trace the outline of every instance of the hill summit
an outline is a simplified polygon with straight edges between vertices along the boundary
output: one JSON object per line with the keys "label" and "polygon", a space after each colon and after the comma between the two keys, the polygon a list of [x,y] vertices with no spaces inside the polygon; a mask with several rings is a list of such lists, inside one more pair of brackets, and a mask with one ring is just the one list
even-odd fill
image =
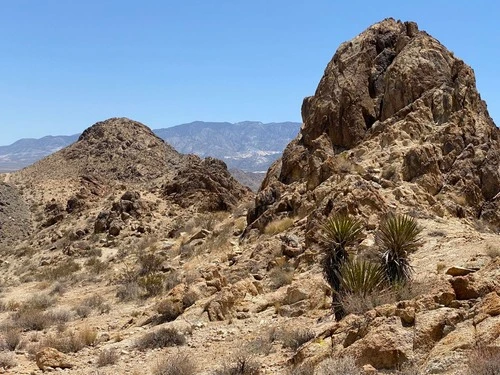
{"label": "hill summit", "polygon": [[21,174],[33,174],[42,179],[76,176],[90,174],[99,175],[108,179],[133,182],[148,181],[171,172],[178,166],[182,159],[180,154],[156,135],[146,126],[139,122],[124,118],[112,118],[95,124],[84,131],[76,142],[25,169]]}
{"label": "hill summit", "polygon": [[473,70],[429,34],[419,30],[415,23],[387,19],[372,26],[352,40],[342,44],[328,64],[314,95],[304,99],[302,107],[303,126],[297,138],[288,145],[281,160],[270,169],[256,200],[256,208],[249,216],[249,223],[260,230],[275,216],[303,216],[311,214],[308,221],[311,234],[319,219],[332,212],[341,211],[365,217],[396,210],[424,212],[440,217],[449,216],[483,219],[500,228],[500,169],[500,132],[493,122],[476,88]]}

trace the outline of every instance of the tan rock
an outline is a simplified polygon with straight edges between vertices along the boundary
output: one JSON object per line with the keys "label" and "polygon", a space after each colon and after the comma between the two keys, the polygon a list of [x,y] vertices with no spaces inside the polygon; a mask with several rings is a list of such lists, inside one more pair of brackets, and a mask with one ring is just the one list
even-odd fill
{"label": "tan rock", "polygon": [[447,275],[456,276],[465,276],[476,271],[475,269],[465,268],[466,267],[452,266],[454,267],[450,267],[446,272]]}
{"label": "tan rock", "polygon": [[413,348],[413,334],[411,330],[403,328],[399,317],[391,317],[389,318],[376,318],[378,326],[372,329],[362,338],[355,342],[343,351],[343,355],[352,355],[356,360],[359,365],[369,364],[378,369],[393,369],[405,362],[411,355]]}
{"label": "tan rock", "polygon": [[75,365],[69,360],[68,356],[64,354],[53,348],[47,347],[37,352],[35,357],[37,365],[42,371],[48,368],[71,368]]}
{"label": "tan rock", "polygon": [[488,294],[487,294],[480,303],[478,308],[479,312],[490,315],[491,316],[496,316],[500,314],[500,297],[496,292],[492,292]]}

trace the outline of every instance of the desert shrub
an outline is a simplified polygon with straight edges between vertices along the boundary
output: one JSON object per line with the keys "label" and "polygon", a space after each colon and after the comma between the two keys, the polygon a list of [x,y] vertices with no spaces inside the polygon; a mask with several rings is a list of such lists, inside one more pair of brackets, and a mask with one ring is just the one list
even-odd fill
{"label": "desert shrub", "polygon": [[68,322],[72,317],[72,315],[70,311],[60,308],[56,308],[58,309],[53,309],[46,312],[45,314],[52,324],[60,324]]}
{"label": "desert shrub", "polygon": [[52,287],[50,292],[48,293],[52,296],[56,294],[59,295],[63,295],[67,290],[67,286],[63,283],[59,282],[55,282]]}
{"label": "desert shrub", "polygon": [[79,305],[75,307],[75,310],[78,315],[83,318],[88,317],[94,309],[100,313],[107,313],[110,309],[110,305],[105,302],[104,298],[101,295],[95,294],[88,297],[83,300]]}
{"label": "desert shrub", "polygon": [[165,276],[161,273],[150,273],[143,276],[138,279],[138,284],[145,292],[145,296],[148,297],[156,296],[162,293],[164,289]]}
{"label": "desert shrub", "polygon": [[214,375],[260,375],[260,364],[251,356],[244,354],[237,354],[231,364],[225,364],[223,368],[219,369],[214,372]]}
{"label": "desert shrub", "polygon": [[119,353],[114,349],[103,349],[99,354],[97,361],[97,365],[98,367],[102,367],[115,364],[119,359]]}
{"label": "desert shrub", "polygon": [[47,294],[34,294],[27,300],[23,303],[23,309],[31,309],[44,310],[51,306],[55,303],[55,299],[49,295]]}
{"label": "desert shrub", "polygon": [[393,303],[397,301],[397,299],[394,294],[390,289],[386,289],[388,290],[383,290],[371,292],[364,295],[356,294],[349,293],[343,294],[339,297],[339,302],[344,310],[345,314],[362,314],[376,307],[384,304]]}
{"label": "desert shrub", "polygon": [[72,275],[81,269],[80,265],[71,258],[63,263],[43,269],[39,275],[37,279],[44,280],[58,280],[66,278]]}
{"label": "desert shrub", "polygon": [[382,223],[376,237],[381,249],[382,264],[388,279],[392,282],[398,281],[403,282],[410,280],[412,275],[412,269],[408,258],[409,254],[417,249],[421,244],[420,234],[422,230],[418,225],[415,219],[406,215],[389,215]]}
{"label": "desert shrub", "polygon": [[131,301],[136,299],[140,297],[141,292],[141,288],[139,287],[138,283],[134,281],[135,282],[129,282],[119,285],[117,290],[116,297],[121,301]]}
{"label": "desert shrub", "polygon": [[264,233],[270,235],[274,235],[282,232],[286,230],[292,226],[294,222],[295,221],[291,218],[283,218],[285,219],[281,219],[270,222],[264,229]]}
{"label": "desert shrub", "polygon": [[3,329],[2,335],[1,335],[3,339],[1,343],[0,349],[3,349],[13,351],[17,348],[21,341],[21,336],[20,331],[18,328],[9,326]]}
{"label": "desert shrub", "polygon": [[97,332],[95,329],[85,326],[78,331],[72,331],[63,333],[46,335],[38,346],[41,347],[52,347],[64,353],[74,353],[83,349],[84,347],[94,345],[97,339]]}
{"label": "desert shrub", "polygon": [[10,352],[0,352],[0,368],[4,369],[9,369],[15,367],[17,364],[14,354]]}
{"label": "desert shrub", "polygon": [[163,261],[163,259],[152,251],[142,253],[138,256],[138,260],[140,267],[139,272],[139,276],[143,276],[158,272],[161,268]]}
{"label": "desert shrub", "polygon": [[314,375],[314,369],[315,371],[314,365],[313,365],[309,363],[305,363],[298,366],[293,367],[289,369],[287,374],[290,375]]}
{"label": "desert shrub", "polygon": [[85,261],[85,265],[89,272],[93,274],[101,274],[107,270],[108,268],[108,263],[104,262],[96,256],[91,257]]}
{"label": "desert shrub", "polygon": [[48,327],[53,323],[49,315],[48,315],[43,311],[36,309],[23,309],[14,313],[12,317],[17,327],[23,330],[32,330],[39,331],[43,330]]}
{"label": "desert shrub", "polygon": [[163,328],[146,334],[139,339],[136,344],[137,348],[141,350],[147,349],[169,347],[183,345],[185,344],[186,340],[184,336],[176,330],[171,328]]}
{"label": "desert shrub", "polygon": [[319,364],[317,371],[317,375],[340,375],[338,374],[347,375],[361,375],[364,373],[363,370],[356,365],[354,359],[351,357],[343,357],[341,358],[331,358],[327,359]]}
{"label": "desert shrub", "polygon": [[465,374],[468,375],[495,375],[500,374],[500,349],[493,347],[489,348],[478,348],[473,351],[469,354],[468,359],[467,368]]}
{"label": "desert shrub", "polygon": [[182,354],[178,353],[158,360],[152,370],[152,375],[193,375],[197,373],[197,368],[195,362],[186,354]]}
{"label": "desert shrub", "polygon": [[300,346],[309,341],[315,337],[314,333],[310,330],[305,328],[299,328],[297,329],[285,329],[280,332],[278,336],[283,345],[283,347],[292,349],[293,350],[297,350]]}
{"label": "desert shrub", "polygon": [[283,286],[291,284],[293,279],[294,271],[293,266],[286,264],[285,265],[274,267],[269,273],[270,284],[272,289],[276,290]]}

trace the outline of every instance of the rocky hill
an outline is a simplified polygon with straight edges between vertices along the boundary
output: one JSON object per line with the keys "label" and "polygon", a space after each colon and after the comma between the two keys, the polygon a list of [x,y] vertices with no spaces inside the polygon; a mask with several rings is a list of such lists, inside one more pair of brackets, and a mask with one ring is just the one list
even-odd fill
{"label": "rocky hill", "polygon": [[275,215],[309,215],[308,228],[313,231],[318,219],[338,210],[367,218],[392,210],[410,210],[440,217],[452,216],[484,219],[496,228],[500,227],[499,207],[500,173],[500,132],[488,114],[485,104],[476,89],[473,70],[435,39],[418,29],[416,24],[387,20],[372,27],[352,40],[341,45],[328,65],[314,96],[305,99],[302,108],[304,126],[297,138],[286,147],[282,159],[271,168],[257,198],[255,211],[249,216],[251,224],[262,229]]}
{"label": "rocky hill", "polygon": [[[472,69],[414,23],[385,19],[339,47],[325,71],[314,96],[305,99],[302,110],[304,127],[269,170],[256,197],[233,179],[222,160],[180,154],[141,124],[128,119],[109,119],[86,130],[76,143],[19,172],[1,175],[0,210],[1,236],[8,245],[0,247],[0,368],[10,374],[40,374],[49,370],[74,374],[184,374],[219,375],[440,374],[485,375],[498,372],[500,327],[499,134],[477,92]],[[403,253],[413,272],[407,283],[393,283],[361,293],[340,294],[324,278],[325,241],[324,219],[340,213],[360,221],[362,229],[349,251],[351,258],[379,262],[384,248],[380,241],[383,220],[390,213],[407,215],[421,231],[414,247]],[[368,281],[361,277],[360,291]],[[341,303],[344,314],[335,314]]]}
{"label": "rocky hill", "polygon": [[[198,121],[193,123],[178,125],[173,127],[153,130],[153,132],[181,153],[192,153],[202,157],[214,157],[223,160],[230,168],[250,172],[265,172],[272,163],[280,157],[285,146],[296,136],[301,124],[292,122],[264,124],[260,122],[216,123]],[[0,172],[14,171],[30,165],[43,158],[69,145],[78,140],[79,134],[70,136],[48,136],[38,139],[22,139],[8,146],[0,146]]]}

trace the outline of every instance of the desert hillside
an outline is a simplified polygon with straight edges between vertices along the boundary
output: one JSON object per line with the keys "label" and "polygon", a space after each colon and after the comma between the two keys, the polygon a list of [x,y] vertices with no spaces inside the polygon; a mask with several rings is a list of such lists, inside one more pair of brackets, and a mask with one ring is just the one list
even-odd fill
{"label": "desert hillside", "polygon": [[[235,180],[222,160],[180,154],[140,122],[116,117],[91,126],[73,144],[20,171],[0,175],[0,368],[7,374],[38,374],[54,371],[71,374],[233,375],[281,374],[285,375],[374,374],[490,374],[500,367],[500,134],[476,88],[473,70],[415,23],[385,19],[340,46],[325,70],[314,95],[305,99],[302,106],[303,127],[279,160],[272,165],[256,195]],[[390,227],[391,220],[402,220],[411,234]],[[400,243],[386,233],[403,237]]]}

